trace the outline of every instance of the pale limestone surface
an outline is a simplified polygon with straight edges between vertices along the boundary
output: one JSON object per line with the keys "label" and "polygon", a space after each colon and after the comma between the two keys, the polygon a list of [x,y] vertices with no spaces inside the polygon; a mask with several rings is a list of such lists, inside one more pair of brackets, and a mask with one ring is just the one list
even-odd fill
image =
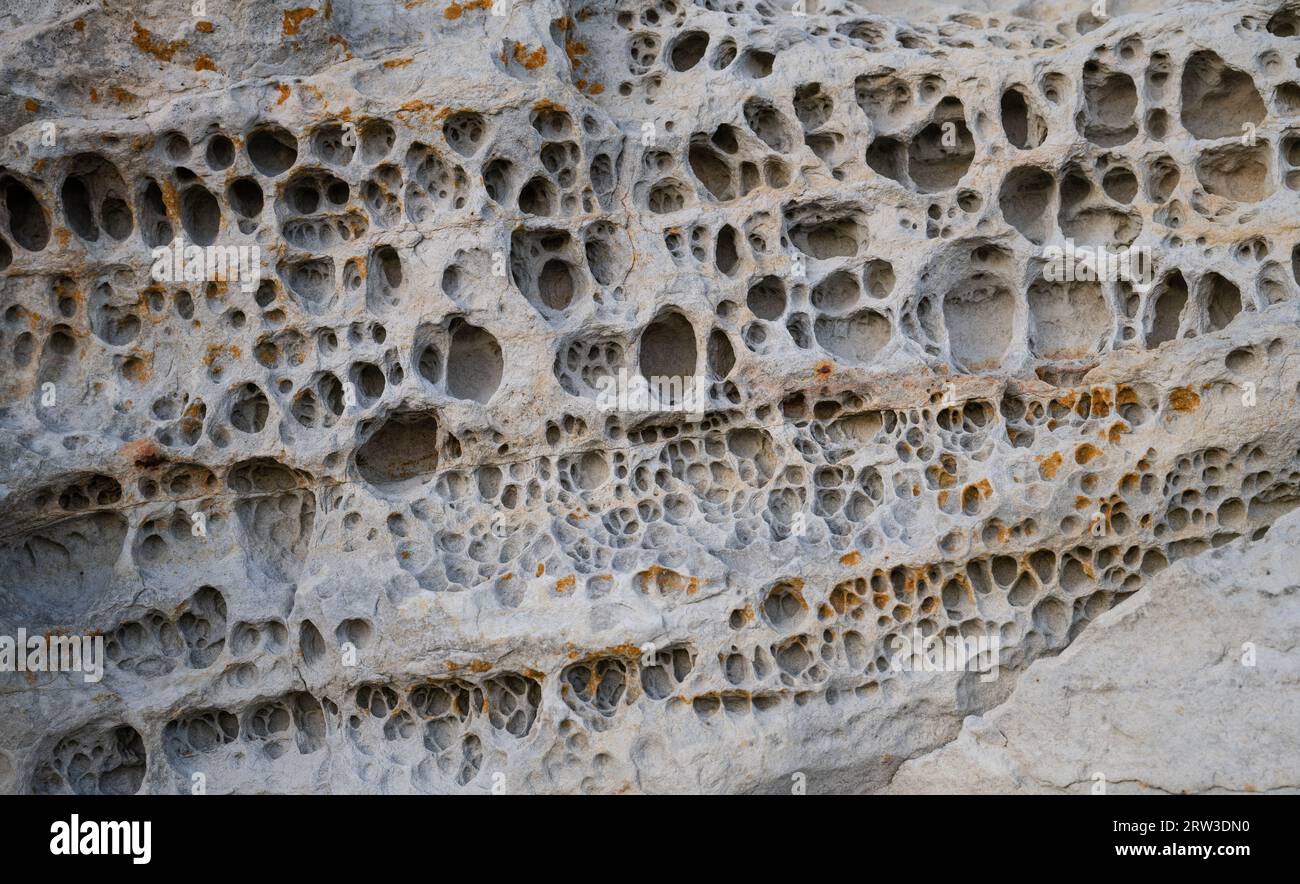
{"label": "pale limestone surface", "polygon": [[955,742],[902,764],[887,792],[1032,793],[1118,794],[1133,793],[1255,793],[1300,791],[1300,657],[1300,580],[1295,567],[1296,548],[1300,546],[1300,516],[1289,514],[1277,522],[1262,541],[1241,540],[1217,550],[1179,562],[1153,579],[1127,603],[1103,615],[1059,656],[1037,660],[1024,671],[1008,701],[987,713],[968,718]]}
{"label": "pale limestone surface", "polygon": [[[0,632],[104,633],[110,660],[97,685],[72,674],[0,674],[0,787],[8,791],[146,792],[231,791],[433,792],[830,791],[1087,788],[1091,774],[1173,790],[1292,787],[1296,752],[1250,739],[1231,762],[1191,738],[1206,705],[1148,703],[1139,662],[1177,693],[1206,684],[1236,738],[1267,708],[1266,734],[1295,719],[1293,598],[1263,571],[1286,561],[1294,528],[1268,530],[1300,501],[1297,335],[1300,13],[1295,2],[1112,2],[1103,22],[1084,4],[682,3],[225,2],[54,3],[17,1],[0,11]],[[180,235],[188,242],[259,249],[260,285],[151,280],[152,251]],[[703,416],[607,410],[596,392],[619,372],[703,376],[709,397]],[[894,639],[912,634],[999,638],[999,674],[894,671]],[[1065,245],[1149,248],[1157,282],[1045,282],[1044,252]],[[1075,724],[1110,714],[1072,695],[1113,685],[1106,702],[1135,744]],[[1237,594],[1216,596],[1204,575],[1235,561]],[[1245,640],[1270,664],[1239,672],[1228,665]],[[1179,607],[1173,562],[1205,604]]]}

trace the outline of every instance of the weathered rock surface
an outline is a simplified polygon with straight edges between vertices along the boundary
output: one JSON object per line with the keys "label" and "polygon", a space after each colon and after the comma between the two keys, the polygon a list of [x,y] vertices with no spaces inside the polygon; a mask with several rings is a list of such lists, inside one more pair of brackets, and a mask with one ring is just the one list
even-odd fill
{"label": "weathered rock surface", "polygon": [[[76,4],[10,0],[0,21],[0,633],[104,634],[109,660],[101,683],[70,673],[0,673],[0,788],[9,791],[140,792],[229,791],[558,792],[1080,788],[1093,775],[1175,791],[1295,787],[1294,597],[1280,583],[1300,498],[1297,331],[1300,284],[1300,6],[1293,2],[1113,2],[1102,20],[1084,3],[999,4],[656,2],[280,0]],[[913,633],[1000,642],[999,673],[896,671],[896,641]],[[1148,250],[1155,280],[1047,280],[1049,250],[1067,244]],[[612,407],[598,396],[611,379],[644,375],[703,379],[703,414]],[[257,278],[155,278],[155,250],[186,243],[246,249]],[[1242,735],[1257,724],[1267,736],[1227,749],[1192,733]],[[1259,645],[1256,669],[1232,668],[1244,640]],[[1235,561],[1234,593],[1206,581]]]}
{"label": "weathered rock surface", "polygon": [[1179,562],[1154,578],[1128,602],[1100,617],[1060,656],[1036,660],[1025,670],[1007,701],[988,713],[968,718],[955,742],[902,765],[887,791],[986,793],[1093,793],[1100,784],[1107,794],[1142,792],[1195,793],[1300,792],[1300,656],[1300,579],[1295,566],[1300,540],[1300,516],[1291,513],[1278,521],[1261,541],[1243,541]]}

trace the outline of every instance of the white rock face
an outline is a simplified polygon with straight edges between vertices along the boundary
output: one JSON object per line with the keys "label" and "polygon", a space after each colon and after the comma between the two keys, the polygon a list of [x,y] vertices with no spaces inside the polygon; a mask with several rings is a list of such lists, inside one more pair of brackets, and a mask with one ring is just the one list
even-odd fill
{"label": "white rock face", "polygon": [[[84,5],[12,0],[0,15],[0,635],[104,635],[107,664],[98,683],[71,672],[0,673],[0,789],[22,792],[523,792],[1088,790],[1095,770],[1121,788],[1200,791],[1294,789],[1296,612],[1287,570],[1300,494],[1297,329],[1300,282],[1300,4],[1112,1],[1101,19],[1084,2],[1000,4],[653,2],[302,0]],[[899,639],[996,640],[996,673],[899,669]],[[605,395],[643,376],[698,380],[699,410],[666,410]],[[1125,256],[1121,273],[1052,260],[1069,246]],[[1194,734],[1264,732],[1226,748]],[[1235,664],[1246,641],[1257,646],[1257,667]]]}
{"label": "white rock face", "polygon": [[1288,514],[1260,542],[1243,541],[1178,563],[1152,580],[1126,604],[1102,616],[1060,656],[1037,660],[1022,674],[1009,700],[986,715],[969,717],[954,743],[903,764],[888,789],[893,792],[1034,793],[1152,793],[1300,792],[1300,759],[1295,750],[1300,724],[1300,667],[1294,650],[1300,637],[1300,588],[1293,565],[1300,542],[1300,515]]}

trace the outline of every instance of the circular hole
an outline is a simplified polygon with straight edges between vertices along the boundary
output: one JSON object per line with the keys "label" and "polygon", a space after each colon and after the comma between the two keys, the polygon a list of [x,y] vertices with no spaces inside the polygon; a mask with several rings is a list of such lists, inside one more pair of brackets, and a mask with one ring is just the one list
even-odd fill
{"label": "circular hole", "polygon": [[209,140],[206,150],[206,161],[210,168],[217,170],[224,170],[233,164],[235,157],[235,148],[231,139],[223,135],[217,135]]}

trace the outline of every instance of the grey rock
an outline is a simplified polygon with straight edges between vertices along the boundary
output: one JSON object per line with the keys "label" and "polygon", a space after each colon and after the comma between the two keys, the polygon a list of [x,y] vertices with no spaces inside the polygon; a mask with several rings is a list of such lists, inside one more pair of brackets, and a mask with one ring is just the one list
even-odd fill
{"label": "grey rock", "polygon": [[[108,663],[98,683],[69,672],[0,673],[0,789],[12,792],[748,792],[1070,788],[1093,774],[1172,790],[1289,789],[1295,760],[1261,739],[1228,751],[1190,738],[1197,725],[1238,736],[1255,724],[1273,678],[1272,735],[1296,718],[1293,672],[1279,661],[1295,623],[1291,597],[1257,569],[1282,560],[1299,491],[1296,190],[1300,188],[1295,2],[1113,2],[1103,21],[1077,3],[713,2],[210,1],[205,16],[163,0],[90,6],[18,0],[0,10],[0,635],[104,635]],[[1047,281],[1051,248],[1148,249],[1154,280]],[[995,673],[896,668],[898,641],[916,632],[937,639],[997,639]],[[644,375],[700,379],[700,414],[602,399],[614,380]],[[233,278],[157,279],[174,238],[239,250]],[[1105,699],[1134,741],[1073,727],[1098,711],[1066,687],[1113,684]],[[1203,684],[1223,710],[1149,699],[1137,660],[1181,694]],[[1230,560],[1250,583],[1222,597],[1198,580]],[[1248,674],[1230,665],[1242,640],[1259,645],[1261,665]],[[1164,607],[1182,590],[1200,592],[1205,611]],[[950,779],[926,759],[961,758]],[[1046,670],[1032,715],[1022,699]]]}

